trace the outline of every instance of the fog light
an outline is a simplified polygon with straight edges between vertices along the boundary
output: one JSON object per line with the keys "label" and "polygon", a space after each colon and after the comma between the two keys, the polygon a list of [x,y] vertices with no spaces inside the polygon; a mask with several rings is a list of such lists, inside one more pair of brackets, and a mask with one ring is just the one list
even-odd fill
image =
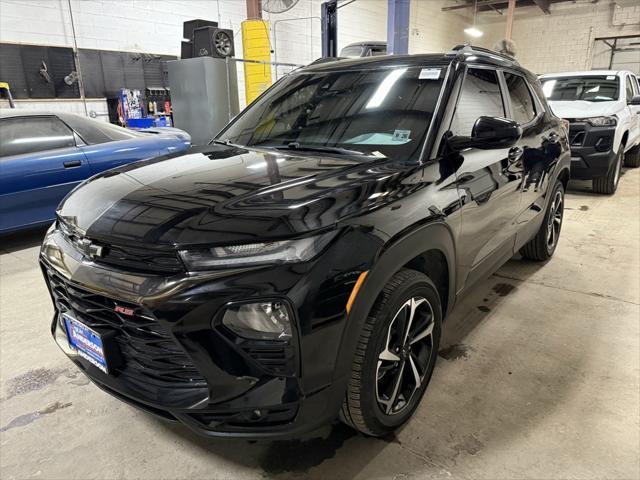
{"label": "fog light", "polygon": [[235,305],[229,306],[223,317],[222,323],[233,332],[242,337],[251,339],[268,340],[287,340],[291,339],[292,333],[289,310],[281,301],[272,301],[270,302],[265,302]]}

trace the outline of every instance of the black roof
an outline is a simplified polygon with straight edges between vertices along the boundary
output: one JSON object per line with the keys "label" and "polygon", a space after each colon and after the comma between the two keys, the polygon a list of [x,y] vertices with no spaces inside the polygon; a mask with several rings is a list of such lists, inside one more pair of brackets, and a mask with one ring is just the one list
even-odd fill
{"label": "black roof", "polygon": [[343,70],[366,68],[380,68],[396,66],[421,66],[425,65],[436,66],[446,66],[454,61],[485,64],[525,71],[514,58],[487,49],[465,45],[458,45],[448,53],[432,54],[390,55],[342,59],[321,59],[299,70],[305,72]]}

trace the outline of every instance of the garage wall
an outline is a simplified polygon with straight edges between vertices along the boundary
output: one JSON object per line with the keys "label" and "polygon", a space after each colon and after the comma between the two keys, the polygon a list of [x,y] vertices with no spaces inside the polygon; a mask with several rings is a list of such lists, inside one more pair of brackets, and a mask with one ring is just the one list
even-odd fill
{"label": "garage wall", "polygon": [[[640,6],[622,7],[616,6],[613,2],[601,1],[596,3],[581,1],[575,4],[571,2],[551,5],[551,15],[546,15],[536,7],[517,8],[514,24],[513,37],[517,47],[517,57],[522,65],[537,73],[547,73],[576,70],[588,70],[592,68],[593,44],[595,38],[626,35],[640,35]],[[495,13],[487,13],[480,16],[478,22],[485,35],[479,43],[491,49],[499,39],[504,38],[506,14],[502,16]]]}
{"label": "garage wall", "polygon": [[[183,21],[195,18],[218,20],[223,27],[232,29],[235,34],[236,51],[242,52],[240,25],[246,16],[245,0],[71,0],[79,48],[136,51],[179,56]],[[0,0],[0,41],[49,45],[72,46],[73,42],[67,0]],[[274,44],[273,60],[289,63],[306,64],[321,56],[320,6],[323,0],[301,0],[294,8],[284,14],[274,15],[265,12],[264,16],[271,24],[271,37]],[[446,0],[412,0],[411,9],[409,49],[411,53],[447,51],[455,44],[464,41],[463,29],[469,22],[466,11],[444,14],[439,10]],[[356,41],[386,40],[387,16],[387,0],[359,0],[339,9],[338,34],[339,48]],[[238,76],[242,93],[243,76],[241,70]],[[279,74],[289,71],[290,67],[278,68]]]}

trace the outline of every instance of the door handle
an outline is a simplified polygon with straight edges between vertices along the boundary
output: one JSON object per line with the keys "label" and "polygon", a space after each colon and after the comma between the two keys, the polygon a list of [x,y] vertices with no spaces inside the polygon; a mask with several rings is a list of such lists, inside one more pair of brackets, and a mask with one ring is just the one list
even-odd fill
{"label": "door handle", "polygon": [[65,161],[63,164],[64,168],[72,168],[81,166],[82,164],[80,160],[76,160],[72,161]]}
{"label": "door handle", "polygon": [[508,157],[509,163],[514,163],[518,161],[522,156],[524,152],[524,150],[520,147],[512,147],[508,152]]}

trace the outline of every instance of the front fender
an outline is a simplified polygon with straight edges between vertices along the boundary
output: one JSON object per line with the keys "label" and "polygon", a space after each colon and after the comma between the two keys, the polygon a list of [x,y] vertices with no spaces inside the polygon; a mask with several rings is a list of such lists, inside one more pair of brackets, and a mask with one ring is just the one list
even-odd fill
{"label": "front fender", "polygon": [[349,372],[355,353],[361,329],[378,296],[391,277],[406,264],[419,255],[430,250],[440,250],[446,259],[449,276],[447,314],[455,302],[455,269],[456,261],[455,246],[452,233],[448,226],[443,221],[436,221],[419,227],[404,235],[396,240],[392,240],[383,247],[380,255],[368,273],[360,289],[349,313],[342,336],[334,377],[334,382],[342,382],[345,390],[350,376],[344,374]]}

